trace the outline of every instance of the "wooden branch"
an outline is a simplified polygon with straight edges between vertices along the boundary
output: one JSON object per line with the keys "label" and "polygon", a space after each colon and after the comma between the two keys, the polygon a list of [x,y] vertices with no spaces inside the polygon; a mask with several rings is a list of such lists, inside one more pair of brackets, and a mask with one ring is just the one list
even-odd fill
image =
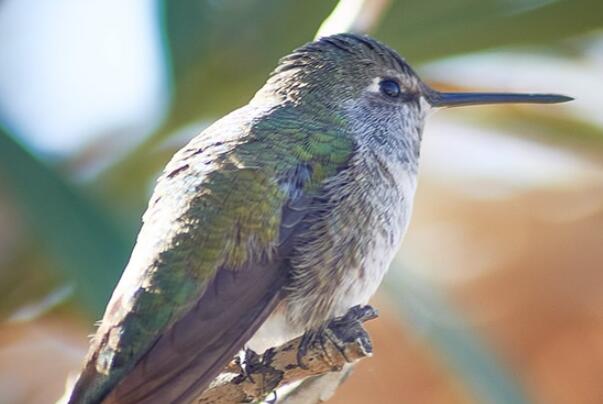
{"label": "wooden branch", "polygon": [[233,361],[212,383],[208,389],[195,402],[206,404],[223,404],[255,402],[263,399],[279,387],[302,380],[308,377],[341,370],[345,364],[354,362],[372,355],[372,346],[369,336],[362,326],[363,322],[377,317],[377,311],[370,306],[354,307],[344,316],[333,320],[327,324],[322,332],[318,333],[301,358],[302,368],[298,362],[298,354],[302,337],[297,338],[275,348],[270,349],[260,356],[250,351],[246,351],[245,370]]}

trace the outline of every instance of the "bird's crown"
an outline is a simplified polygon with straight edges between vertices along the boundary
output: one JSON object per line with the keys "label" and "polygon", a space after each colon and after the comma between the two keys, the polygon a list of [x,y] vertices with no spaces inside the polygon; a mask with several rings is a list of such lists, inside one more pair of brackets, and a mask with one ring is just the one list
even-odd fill
{"label": "bird's crown", "polygon": [[404,92],[419,92],[420,79],[405,61],[391,48],[370,37],[352,34],[338,34],[331,36],[323,37],[298,48],[288,55],[282,58],[266,84],[265,90],[275,93],[288,99],[300,102],[307,96],[311,98],[320,97],[335,98],[339,101],[358,97],[370,84],[389,78],[396,82]]}

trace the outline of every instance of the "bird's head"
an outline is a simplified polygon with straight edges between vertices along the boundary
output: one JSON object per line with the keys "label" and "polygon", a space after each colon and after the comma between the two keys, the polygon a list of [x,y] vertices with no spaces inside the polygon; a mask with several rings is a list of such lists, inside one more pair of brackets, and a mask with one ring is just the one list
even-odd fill
{"label": "bird's head", "polygon": [[282,59],[264,87],[258,93],[255,100],[276,100],[280,103],[290,103],[318,118],[333,118],[351,127],[354,132],[361,133],[382,144],[391,143],[392,139],[403,137],[416,143],[420,139],[426,112],[434,108],[505,103],[556,103],[570,101],[571,97],[549,94],[481,93],[448,93],[436,91],[424,83],[408,64],[394,50],[372,38],[353,34],[339,34],[322,38],[298,48]]}

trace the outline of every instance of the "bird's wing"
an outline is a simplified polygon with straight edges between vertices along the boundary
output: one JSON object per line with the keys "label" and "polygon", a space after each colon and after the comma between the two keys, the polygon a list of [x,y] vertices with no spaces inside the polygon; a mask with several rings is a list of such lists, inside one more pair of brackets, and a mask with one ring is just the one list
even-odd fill
{"label": "bird's wing", "polygon": [[260,326],[278,303],[282,287],[287,278],[288,254],[292,247],[291,241],[304,225],[303,220],[314,197],[320,193],[320,183],[343,168],[354,150],[351,140],[325,131],[320,125],[300,130],[290,112],[271,112],[271,119],[248,120],[244,109],[225,117],[178,153],[166,168],[151,199],[132,257],[112,297],[100,326],[93,340],[85,366],[72,392],[70,403],[107,402],[188,402],[208,385]]}

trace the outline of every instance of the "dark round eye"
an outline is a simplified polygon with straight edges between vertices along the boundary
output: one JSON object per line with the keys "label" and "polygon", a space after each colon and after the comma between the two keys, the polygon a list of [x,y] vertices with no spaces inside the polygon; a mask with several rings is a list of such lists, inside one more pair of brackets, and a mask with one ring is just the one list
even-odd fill
{"label": "dark round eye", "polygon": [[395,98],[399,96],[401,92],[399,84],[395,81],[390,79],[387,79],[380,82],[380,91],[387,96],[393,98]]}

